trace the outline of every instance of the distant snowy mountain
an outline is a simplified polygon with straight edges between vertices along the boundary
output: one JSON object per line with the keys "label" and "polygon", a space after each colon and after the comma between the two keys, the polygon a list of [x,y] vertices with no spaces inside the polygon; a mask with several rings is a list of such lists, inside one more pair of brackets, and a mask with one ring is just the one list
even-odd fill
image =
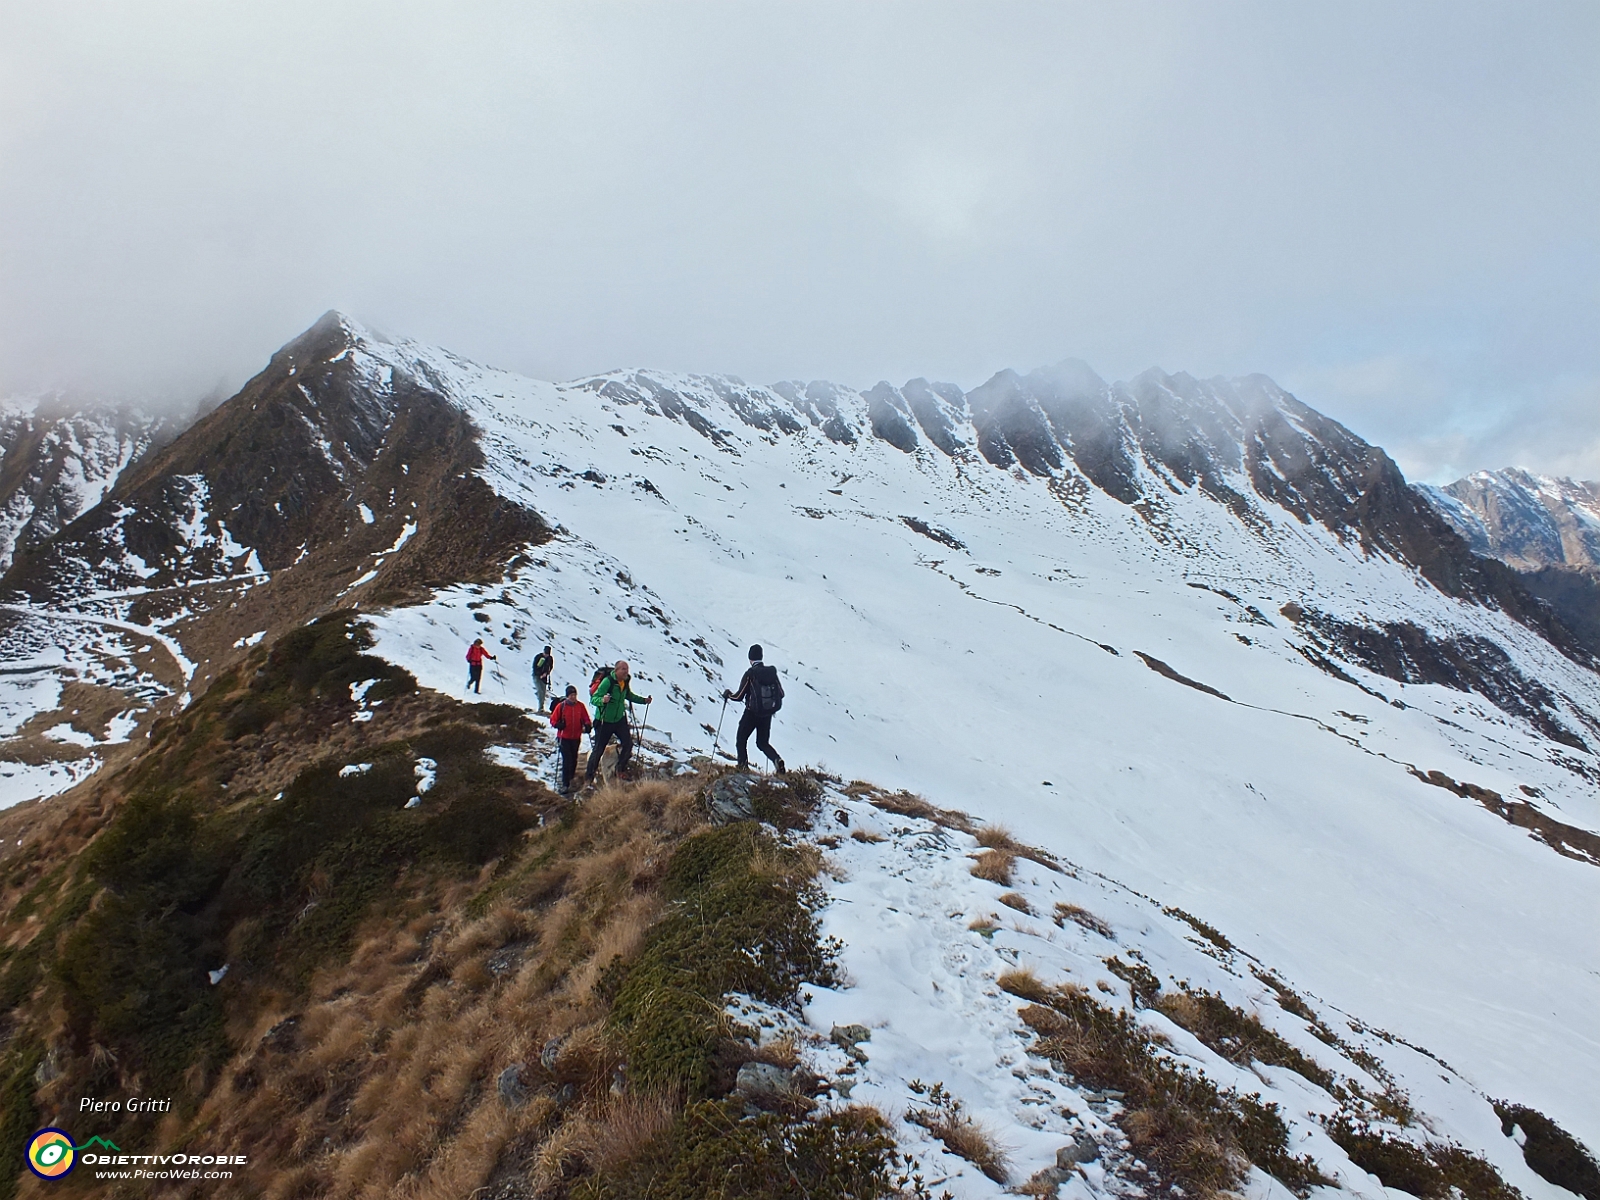
{"label": "distant snowy mountain", "polygon": [[1560,621],[1588,648],[1600,651],[1600,484],[1540,476],[1516,469],[1479,473],[1444,487],[1417,484],[1417,489],[1479,555],[1501,560],[1519,572],[1521,586],[1548,604]]}
{"label": "distant snowy mountain", "polygon": [[10,566],[15,556],[46,542],[83,512],[94,507],[126,468],[162,436],[174,433],[164,420],[143,412],[122,408],[76,406],[59,396],[0,399],[0,571]]}
{"label": "distant snowy mountain", "polygon": [[1532,571],[1555,565],[1600,571],[1600,484],[1539,476],[1517,468],[1491,472],[1480,472],[1441,488],[1421,484],[1421,490],[1477,553],[1501,559],[1519,570]]}
{"label": "distant snowy mountain", "polygon": [[1506,564],[1480,556],[1383,453],[1260,377],[1205,381],[1155,371],[1112,385],[1076,361],[963,389],[922,380],[867,389],[627,370],[555,385],[477,366],[440,349],[384,339],[333,313],[281,352],[240,394],[120,478],[101,501],[0,579],[11,620],[0,646],[13,664],[54,664],[56,689],[14,694],[13,711],[70,727],[61,681],[93,684],[103,706],[148,721],[262,638],[341,606],[370,612],[381,653],[438,690],[460,694],[465,645],[482,634],[496,651],[484,698],[532,705],[528,663],[542,644],[555,647],[558,683],[584,683],[593,664],[627,656],[651,696],[649,742],[681,756],[728,750],[733,720],[720,701],[756,640],[785,674],[789,696],[773,736],[783,755],[965,809],[1137,892],[1200,915],[1323,1001],[1439,1053],[1476,1089],[1545,1110],[1593,1145],[1600,1140],[1592,1014],[1600,1009],[1600,798],[1600,679],[1588,640],[1553,615]]}

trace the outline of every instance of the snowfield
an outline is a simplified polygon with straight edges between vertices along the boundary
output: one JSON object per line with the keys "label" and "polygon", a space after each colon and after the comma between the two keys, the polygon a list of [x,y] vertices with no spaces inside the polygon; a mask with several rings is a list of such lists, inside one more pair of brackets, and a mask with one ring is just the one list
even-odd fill
{"label": "snowfield", "polygon": [[[849,1100],[873,1104],[895,1121],[898,1138],[922,1161],[927,1178],[959,1198],[1000,1197],[1006,1190],[945,1148],[904,1114],[927,1106],[926,1085],[941,1083],[1006,1147],[1014,1183],[1056,1163],[1056,1150],[1086,1135],[1100,1145],[1102,1155],[1063,1186],[1061,1196],[1085,1200],[1105,1194],[1107,1161],[1114,1163],[1126,1142],[1109,1120],[1120,1109],[1115,1100],[1066,1083],[1051,1065],[1031,1052],[1035,1039],[1016,1014],[1024,1002],[997,986],[1000,974],[1021,966],[1048,983],[1076,982],[1101,1002],[1135,1013],[1147,1029],[1167,1039],[1174,1058],[1226,1089],[1276,1103],[1290,1131],[1290,1152],[1310,1155],[1347,1193],[1383,1200],[1387,1189],[1346,1157],[1317,1120],[1339,1110],[1335,1097],[1291,1070],[1259,1063],[1248,1069],[1225,1060],[1155,1009],[1134,1009],[1128,985],[1103,966],[1108,955],[1145,963],[1166,985],[1182,980],[1254,1015],[1317,1065],[1376,1094],[1383,1086],[1361,1066],[1313,1035],[1308,1022],[1286,1011],[1254,971],[1271,972],[1238,951],[1226,952],[1154,902],[1068,862],[1058,871],[1021,859],[1011,885],[1003,886],[970,875],[975,838],[927,820],[880,811],[864,800],[831,789],[823,805],[831,831],[824,933],[841,939],[848,988],[813,988],[804,1015],[819,1075],[849,1081]],[[1515,1142],[1503,1136],[1488,1098],[1452,1069],[1371,1029],[1317,997],[1308,997],[1319,1018],[1347,1044],[1378,1059],[1426,1117],[1426,1138],[1476,1147],[1530,1200],[1568,1197],[1528,1169]],[[862,1025],[870,1031],[859,1067],[828,1039],[835,1027]],[[1292,1193],[1257,1168],[1243,1191],[1260,1200],[1288,1200]],[[1072,905],[1101,927],[1050,917],[1058,904]],[[1019,896],[1033,912],[1025,915],[1013,906]],[[968,928],[987,917],[989,933]]]}
{"label": "snowfield", "polygon": [[[1306,640],[1279,610],[1292,601],[1353,622],[1409,621],[1440,635],[1476,635],[1502,646],[1519,671],[1562,697],[1562,722],[1584,732],[1600,711],[1600,680],[1497,611],[1448,599],[1407,568],[1261,503],[1255,531],[1201,492],[1164,480],[1164,507],[1149,520],[1076,477],[1047,480],[918,447],[908,454],[877,438],[835,443],[811,426],[753,428],[738,413],[783,397],[730,380],[623,373],[560,387],[478,367],[440,351],[366,338],[360,352],[377,388],[399,370],[424,379],[469,412],[482,430],[483,479],[558,527],[556,539],[517,560],[503,585],[447,587],[430,603],[377,616],[378,650],[438,689],[461,695],[466,645],[485,633],[501,659],[486,673],[484,698],[534,706],[530,661],[543,643],[555,646],[557,685],[586,684],[593,665],[626,656],[651,705],[650,734],[679,753],[728,746],[737,714],[721,715],[720,690],[737,682],[749,642],[761,641],[789,691],[773,740],[787,760],[914,791],[981,817],[1140,892],[1197,914],[1326,1004],[1431,1049],[1481,1091],[1544,1110],[1590,1144],[1600,1144],[1600,937],[1600,869],[1557,853],[1473,802],[1414,777],[1429,770],[1523,799],[1572,826],[1600,829],[1594,756],[1556,743],[1472,693],[1398,682],[1351,667],[1352,685],[1315,668],[1297,648]],[[865,428],[867,401],[834,388],[839,414]],[[689,398],[700,417],[674,416],[663,395]]]}

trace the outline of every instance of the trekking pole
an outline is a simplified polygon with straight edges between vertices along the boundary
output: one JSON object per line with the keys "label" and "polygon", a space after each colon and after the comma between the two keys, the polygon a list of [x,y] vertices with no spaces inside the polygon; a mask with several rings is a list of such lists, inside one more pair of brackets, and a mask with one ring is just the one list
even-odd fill
{"label": "trekking pole", "polygon": [[718,751],[718,744],[720,737],[720,729],[724,719],[728,702],[728,698],[725,696],[714,740],[712,757],[713,761]]}

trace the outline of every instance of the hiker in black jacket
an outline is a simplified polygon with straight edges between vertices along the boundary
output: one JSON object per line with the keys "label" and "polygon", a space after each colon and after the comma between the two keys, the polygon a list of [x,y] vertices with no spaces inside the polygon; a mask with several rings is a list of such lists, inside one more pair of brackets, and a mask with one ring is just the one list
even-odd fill
{"label": "hiker in black jacket", "polygon": [[554,666],[552,647],[547,644],[534,659],[532,665],[533,680],[536,688],[539,714],[544,714]]}
{"label": "hiker in black jacket", "polygon": [[751,732],[755,733],[757,746],[771,761],[777,774],[785,771],[784,762],[769,742],[772,717],[781,707],[784,693],[776,668],[763,664],[763,648],[759,644],[749,647],[750,665],[743,677],[736,692],[723,691],[725,700],[745,702],[737,733],[737,770],[748,770],[747,745]]}

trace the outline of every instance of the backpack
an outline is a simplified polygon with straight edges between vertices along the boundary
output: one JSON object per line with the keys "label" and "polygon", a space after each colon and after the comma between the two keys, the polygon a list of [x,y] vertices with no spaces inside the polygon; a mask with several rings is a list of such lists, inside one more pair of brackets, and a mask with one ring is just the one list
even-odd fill
{"label": "backpack", "polygon": [[589,693],[592,699],[604,681],[613,674],[612,669],[604,667],[596,668],[596,670],[592,676]]}
{"label": "backpack", "polygon": [[533,673],[535,677],[550,675],[553,665],[550,658],[542,653],[534,658],[532,666]]}
{"label": "backpack", "polygon": [[768,715],[776,713],[781,709],[784,696],[784,692],[775,667],[763,666],[751,681],[751,689],[754,702],[754,710],[759,715]]}

